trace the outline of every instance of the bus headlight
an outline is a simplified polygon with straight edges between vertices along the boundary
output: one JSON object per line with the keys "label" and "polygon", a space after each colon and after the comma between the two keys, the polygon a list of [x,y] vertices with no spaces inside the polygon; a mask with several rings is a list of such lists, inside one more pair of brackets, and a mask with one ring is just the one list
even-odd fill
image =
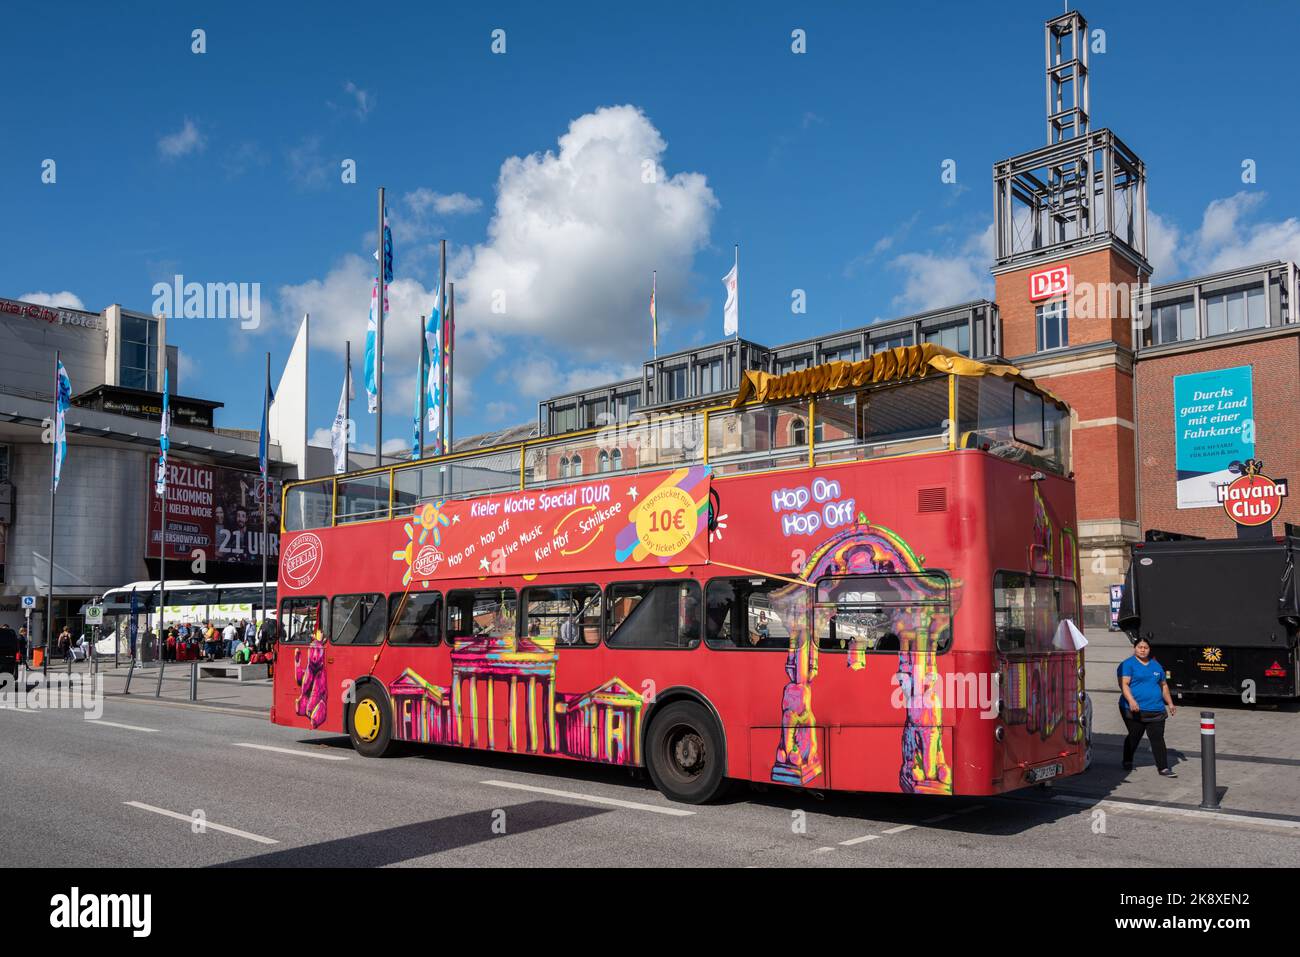
{"label": "bus headlight", "polygon": [[995,727],[994,734],[996,742],[1002,742],[1005,736],[1005,728],[1000,724]]}

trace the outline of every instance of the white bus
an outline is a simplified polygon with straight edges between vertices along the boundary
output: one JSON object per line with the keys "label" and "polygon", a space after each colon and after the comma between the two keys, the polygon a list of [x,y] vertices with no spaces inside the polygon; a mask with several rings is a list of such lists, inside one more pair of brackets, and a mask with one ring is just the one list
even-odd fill
{"label": "white bus", "polygon": [[[168,579],[161,618],[164,625],[212,623],[220,629],[228,623],[250,620],[260,623],[263,617],[262,582],[208,584],[195,580],[176,580]],[[159,628],[158,608],[161,582],[154,580],[133,582],[106,592],[101,602],[104,608],[101,646],[108,642],[114,642],[119,652],[126,652],[130,645],[129,638],[134,596],[137,636],[141,637],[151,628],[157,635]],[[277,589],[275,580],[266,583],[266,617],[275,618]],[[114,644],[108,643],[108,653],[113,654]],[[149,657],[151,649],[143,652]]]}

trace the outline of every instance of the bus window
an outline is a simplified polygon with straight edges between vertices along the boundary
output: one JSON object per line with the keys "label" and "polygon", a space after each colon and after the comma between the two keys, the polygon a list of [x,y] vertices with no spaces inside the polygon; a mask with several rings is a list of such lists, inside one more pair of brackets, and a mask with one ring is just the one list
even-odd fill
{"label": "bus window", "polygon": [[1074,582],[1062,579],[1028,575],[1020,572],[997,572],[994,577],[994,630],[998,651],[1005,653],[1042,653],[1058,650],[1073,651],[1073,642],[1062,645],[1057,638],[1057,631],[1063,619],[1078,620],[1078,590]]}
{"label": "bus window", "polygon": [[549,638],[559,647],[594,647],[599,645],[602,616],[602,595],[600,589],[593,585],[526,588],[523,599],[526,611],[525,632],[529,636]]}
{"label": "bus window", "polygon": [[699,585],[693,581],[662,581],[639,583],[622,583],[611,585],[608,590],[609,626],[607,644],[614,648],[665,649],[695,648],[700,642],[700,608]]}
{"label": "bus window", "polygon": [[951,645],[951,610],[947,577],[940,574],[929,574],[922,576],[871,575],[824,579],[818,583],[815,625],[820,649],[831,652],[892,653],[919,651],[945,652]]}
{"label": "bus window", "polygon": [[476,637],[495,637],[514,636],[516,628],[517,601],[515,592],[511,589],[451,590],[447,596],[447,635],[449,642]]}
{"label": "bus window", "polygon": [[336,645],[377,645],[383,641],[386,623],[386,601],[381,593],[335,596],[331,602],[330,643]]}
{"label": "bus window", "polygon": [[779,579],[738,577],[711,580],[706,587],[705,640],[709,647],[721,649],[749,649],[788,650],[790,633],[782,617],[782,609],[778,609],[771,599],[772,592],[793,586]]}
{"label": "bus window", "polygon": [[389,642],[395,645],[437,645],[441,639],[442,595],[436,592],[419,592],[415,593],[394,593],[390,598],[390,614],[391,626]]}
{"label": "bus window", "polygon": [[286,599],[281,608],[278,620],[282,641],[287,643],[302,644],[310,643],[321,626],[320,613],[321,598],[302,598],[296,597]]}

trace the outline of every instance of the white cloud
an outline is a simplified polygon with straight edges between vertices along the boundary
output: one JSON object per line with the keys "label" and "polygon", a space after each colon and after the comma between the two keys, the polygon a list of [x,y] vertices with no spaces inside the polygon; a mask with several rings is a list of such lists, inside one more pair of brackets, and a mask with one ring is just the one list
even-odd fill
{"label": "white cloud", "polygon": [[[397,437],[384,440],[384,455],[389,456],[396,456],[409,452],[411,446],[409,438]],[[317,428],[311,434],[308,440],[309,445],[322,448],[332,448],[332,436],[330,428]],[[351,443],[349,449],[350,454],[355,455],[374,454],[374,441],[367,442],[358,440]]]}
{"label": "white cloud", "polygon": [[354,99],[354,111],[359,118],[364,120],[373,107],[372,95],[351,81],[347,81],[344,86],[344,90]]}
{"label": "white cloud", "polygon": [[289,177],[299,188],[310,189],[322,188],[326,183],[332,169],[321,153],[320,138],[316,136],[308,136],[286,151]]}
{"label": "white cloud", "polygon": [[38,292],[25,293],[17,298],[22,301],[54,308],[68,308],[86,311],[82,300],[76,295],[68,290],[54,293]]}
{"label": "white cloud", "polygon": [[432,211],[440,215],[458,215],[476,212],[482,207],[482,200],[471,197],[462,192],[445,194],[423,187],[405,195],[403,199],[413,210],[421,212]]}
{"label": "white cloud", "polygon": [[908,311],[926,311],[993,296],[993,283],[989,270],[994,258],[994,232],[991,222],[986,229],[970,235],[957,250],[946,252],[927,251],[900,254],[889,261],[889,266],[903,274],[904,289],[894,299],[895,305]]}
{"label": "white cloud", "polygon": [[641,358],[648,344],[648,289],[651,270],[658,270],[658,300],[661,316],[699,314],[700,306],[687,300],[687,281],[695,252],[707,243],[716,200],[702,173],[668,173],[663,164],[666,142],[644,113],[632,106],[600,108],[573,121],[558,143],[558,151],[506,159],[501,168],[488,241],[475,247],[457,280],[458,311],[465,324],[487,335],[536,337],[586,359]]}
{"label": "white cloud", "polygon": [[1205,207],[1199,227],[1184,236],[1177,226],[1154,212],[1148,216],[1148,257],[1152,264],[1156,281],[1169,282],[1188,274],[1213,273],[1275,260],[1300,261],[1300,218],[1292,217],[1282,220],[1253,220],[1267,201],[1267,193],[1242,191],[1234,195],[1213,200]]}
{"label": "white cloud", "polygon": [[206,144],[206,139],[192,120],[187,117],[184,121],[182,128],[174,133],[166,134],[160,137],[157,143],[160,154],[167,159],[176,159],[203,150]]}

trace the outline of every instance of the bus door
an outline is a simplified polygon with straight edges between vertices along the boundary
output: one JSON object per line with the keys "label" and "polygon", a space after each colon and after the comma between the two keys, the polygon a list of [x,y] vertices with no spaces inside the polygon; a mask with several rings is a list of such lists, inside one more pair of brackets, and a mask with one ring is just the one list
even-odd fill
{"label": "bus door", "polygon": [[328,613],[328,600],[321,597],[295,597],[282,600],[277,620],[278,636],[273,684],[275,720],[279,723],[305,728],[322,728],[328,719],[331,701],[326,683],[328,672],[328,649],[323,640],[323,615]]}
{"label": "bus door", "polygon": [[1073,619],[1078,607],[1077,586],[1070,580],[1019,573],[997,572],[994,577],[994,617],[999,666],[999,685],[1003,708],[1002,768],[1004,785],[1010,788],[1082,769],[1085,738],[1083,707],[1083,651],[1076,649],[1065,619]]}

